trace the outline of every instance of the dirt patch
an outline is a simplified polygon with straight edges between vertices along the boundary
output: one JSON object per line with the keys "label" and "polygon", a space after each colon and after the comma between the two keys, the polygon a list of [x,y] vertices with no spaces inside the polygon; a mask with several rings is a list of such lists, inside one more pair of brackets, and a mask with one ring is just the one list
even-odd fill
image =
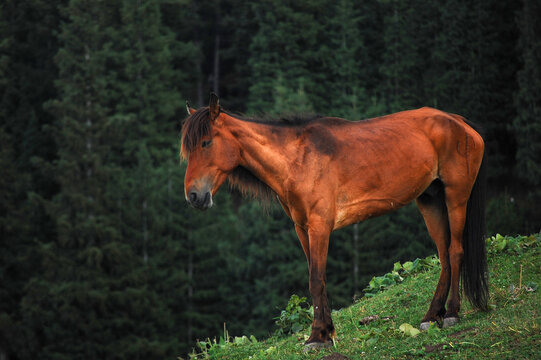
{"label": "dirt patch", "polygon": [[471,335],[474,336],[478,334],[479,328],[477,327],[472,327],[470,328],[464,329],[449,335],[451,337],[458,338],[463,337],[468,333],[472,333],[467,335]]}
{"label": "dirt patch", "polygon": [[442,351],[445,345],[448,345],[445,343],[439,343],[441,344],[436,344],[432,345],[428,344],[429,345],[425,345],[425,353],[437,352]]}
{"label": "dirt patch", "polygon": [[388,321],[392,319],[396,318],[396,316],[389,316],[381,317],[378,315],[371,315],[361,319],[359,322],[360,325],[366,325],[374,321],[379,320]]}
{"label": "dirt patch", "polygon": [[375,321],[379,319],[379,316],[377,315],[372,315],[365,317],[360,320],[359,323],[361,325],[366,325],[370,323],[371,322]]}
{"label": "dirt patch", "polygon": [[322,357],[321,360],[350,360],[350,358],[346,357],[346,356],[339,353],[332,353],[332,354]]}

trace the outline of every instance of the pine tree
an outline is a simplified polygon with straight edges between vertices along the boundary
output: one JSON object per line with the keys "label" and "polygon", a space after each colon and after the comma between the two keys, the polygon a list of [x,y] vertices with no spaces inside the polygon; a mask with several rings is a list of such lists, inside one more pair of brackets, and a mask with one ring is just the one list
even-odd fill
{"label": "pine tree", "polygon": [[331,115],[356,120],[360,119],[367,101],[367,93],[366,86],[369,76],[368,56],[364,35],[361,31],[361,25],[366,23],[365,18],[367,14],[361,13],[362,9],[348,0],[343,0],[336,3],[333,7],[335,11],[330,16],[327,34],[328,39],[326,45],[327,51],[328,77],[331,81],[327,80],[328,84],[328,101],[333,105],[327,110]]}
{"label": "pine tree", "polygon": [[250,69],[248,62],[250,55],[250,49],[249,45],[254,33],[256,33],[259,25],[253,15],[253,2],[249,2],[241,0],[221,0],[221,29],[220,70],[221,81],[220,97],[227,101],[228,107],[238,112],[246,112],[246,100],[249,96],[249,88],[252,80],[250,77]]}
{"label": "pine tree", "polygon": [[541,197],[539,186],[541,182],[541,165],[539,161],[541,154],[541,74],[540,66],[541,62],[541,27],[536,15],[541,13],[541,7],[539,2],[526,0],[517,18],[517,24],[520,30],[519,47],[523,66],[517,74],[519,88],[515,95],[515,104],[517,115],[514,119],[512,124],[517,143],[516,162],[516,171],[519,178],[528,185],[527,198],[524,204],[526,215],[524,227],[530,231],[537,231],[539,226],[539,213],[536,205]]}
{"label": "pine tree", "polygon": [[432,53],[432,60],[427,75],[427,84],[431,90],[427,94],[427,103],[447,111],[460,114],[484,127],[487,154],[489,179],[495,184],[502,184],[508,182],[508,177],[511,173],[515,143],[509,131],[509,120],[515,116],[513,107],[509,100],[515,90],[516,54],[516,27],[514,23],[514,15],[518,2],[502,2],[490,0],[475,2],[456,0],[447,0],[439,9],[439,17],[441,21]]}
{"label": "pine tree", "polygon": [[36,260],[35,251],[32,250],[33,243],[31,225],[25,221],[32,213],[26,198],[26,190],[30,181],[28,174],[22,173],[17,168],[13,150],[12,139],[0,127],[0,142],[3,144],[0,151],[0,165],[2,169],[2,176],[0,180],[0,246],[2,250],[0,254],[0,281],[2,285],[0,289],[0,357],[6,358],[16,353],[16,349],[21,346],[21,337],[24,333],[24,329],[20,324],[20,318],[21,314],[17,311],[20,300],[24,293],[24,288],[27,280],[34,272],[31,262]]}
{"label": "pine tree", "polygon": [[[34,334],[44,345],[43,357],[51,357],[62,354],[77,353],[81,356],[104,356],[106,346],[96,344],[104,334],[99,329],[106,324],[95,321],[100,318],[99,309],[105,306],[107,284],[103,269],[114,265],[123,249],[113,247],[119,234],[108,212],[109,205],[105,196],[106,184],[110,181],[112,170],[107,158],[112,140],[106,136],[111,128],[107,126],[106,85],[104,79],[106,56],[104,49],[113,19],[110,9],[106,6],[96,6],[84,1],[72,1],[63,10],[63,15],[70,21],[64,24],[59,38],[63,45],[56,58],[60,72],[57,84],[60,98],[50,103],[49,108],[58,118],[54,133],[59,157],[53,166],[61,191],[48,205],[49,213],[55,217],[57,238],[42,245],[43,275],[35,278],[25,298],[25,307],[28,311],[29,328],[35,326],[34,321],[58,318],[57,323]],[[83,339],[79,338],[80,334],[88,335]]]}
{"label": "pine tree", "polygon": [[517,22],[521,32],[519,46],[523,66],[517,75],[519,87],[515,100],[517,115],[514,120],[513,125],[516,134],[518,147],[516,156],[517,162],[516,168],[521,179],[534,186],[541,184],[541,166],[538,161],[541,157],[541,115],[541,76],[539,64],[541,64],[541,28],[536,16],[541,13],[539,2],[526,0],[518,18]]}
{"label": "pine tree", "polygon": [[142,141],[148,144],[151,160],[159,163],[173,154],[173,139],[170,134],[175,130],[177,123],[172,117],[181,106],[182,102],[175,83],[177,76],[172,68],[172,56],[170,48],[174,38],[172,33],[161,24],[161,15],[158,1],[152,0],[140,0],[135,7],[132,1],[124,1],[118,10],[121,24],[115,39],[116,45],[112,52],[111,64],[115,70],[110,73],[111,99],[108,100],[112,105],[113,119],[123,124],[122,133],[118,135],[123,137],[122,148],[118,149],[121,157],[122,166],[130,166],[129,160],[137,152]]}
{"label": "pine tree", "polygon": [[[60,72],[57,85],[60,97],[47,106],[58,117],[54,130],[59,159],[53,166],[61,191],[47,206],[51,215],[55,217],[57,237],[41,245],[43,273],[31,280],[23,304],[28,328],[32,329],[42,357],[91,358],[108,358],[114,356],[142,356],[146,358],[163,357],[166,353],[161,344],[158,330],[171,328],[168,310],[160,301],[158,295],[148,289],[149,272],[137,250],[122,233],[118,204],[111,194],[117,191],[115,176],[120,173],[118,133],[120,126],[126,117],[115,106],[130,106],[114,92],[118,73],[127,67],[114,67],[114,60],[118,58],[113,50],[121,47],[119,40],[122,33],[117,26],[123,13],[121,9],[105,2],[98,4],[82,0],[73,0],[62,10],[66,20],[59,36],[62,46],[56,57]],[[52,325],[42,328],[41,321]]]}
{"label": "pine tree", "polygon": [[[267,0],[253,4],[254,18],[259,27],[250,44],[250,57],[247,64],[250,66],[252,82],[249,89],[248,112],[265,112],[273,108],[274,101],[275,79],[282,75],[285,87],[295,90],[299,89],[301,78],[303,88],[315,111],[321,111],[325,108],[326,88],[320,84],[325,80],[323,48],[319,45],[324,35],[324,28],[322,22],[326,16],[329,2],[324,0],[314,1],[299,1],[292,3],[285,1],[271,1]],[[285,108],[282,112],[289,111]]]}
{"label": "pine tree", "polygon": [[384,31],[385,47],[383,55],[383,62],[380,68],[383,80],[380,92],[386,96],[387,112],[395,112],[424,105],[424,85],[423,78],[428,64],[428,60],[433,41],[434,31],[435,6],[414,0],[403,1],[397,0],[381,1],[384,8]]}
{"label": "pine tree", "polygon": [[274,84],[274,90],[273,94],[274,100],[274,107],[268,111],[273,114],[280,115],[285,112],[292,113],[314,113],[314,108],[307,96],[304,87],[304,81],[301,77],[298,82],[298,85],[292,89],[286,86],[283,76],[280,73]]}
{"label": "pine tree", "polygon": [[43,110],[42,103],[55,95],[53,79],[56,74],[52,57],[58,47],[53,35],[58,23],[57,2],[27,1],[23,2],[7,0],[0,5],[0,123],[2,178],[0,189],[0,233],[2,252],[0,256],[0,331],[0,357],[12,358],[34,344],[23,339],[28,339],[28,331],[21,321],[23,315],[20,305],[28,280],[39,273],[39,257],[35,245],[51,236],[52,221],[46,214],[40,201],[41,197],[50,198],[56,190],[55,182],[38,167],[38,157],[49,161],[55,158],[54,143],[50,134],[44,131],[44,127],[52,122],[52,117]]}

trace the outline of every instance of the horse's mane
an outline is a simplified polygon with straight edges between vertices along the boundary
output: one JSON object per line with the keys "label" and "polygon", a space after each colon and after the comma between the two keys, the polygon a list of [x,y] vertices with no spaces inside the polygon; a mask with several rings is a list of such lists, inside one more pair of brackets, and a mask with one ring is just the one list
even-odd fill
{"label": "horse's mane", "polygon": [[203,137],[210,135],[211,125],[208,107],[199,109],[185,119],[182,126],[181,135],[181,155],[183,159],[187,159],[189,153],[193,151],[199,143]]}
{"label": "horse's mane", "polygon": [[243,197],[250,197],[258,200],[265,204],[267,204],[276,199],[276,193],[265,183],[258,178],[251,172],[242,166],[238,166],[227,178],[230,187],[239,191]]}
{"label": "horse's mane", "polygon": [[[181,131],[181,157],[186,160],[190,152],[195,150],[203,137],[211,135],[211,122],[209,116],[209,108],[205,107],[199,109],[185,119]],[[248,170],[243,167],[239,166],[228,177],[229,185],[233,188],[238,190],[244,196],[249,196],[260,200],[265,203],[275,199],[276,195],[272,189]],[[271,117],[267,115],[263,115],[259,117],[249,117],[242,115],[231,113],[222,109],[221,111],[232,117],[243,121],[259,123],[277,126],[285,126],[289,127],[302,126],[322,117],[321,115],[301,114],[294,114],[275,117]]]}

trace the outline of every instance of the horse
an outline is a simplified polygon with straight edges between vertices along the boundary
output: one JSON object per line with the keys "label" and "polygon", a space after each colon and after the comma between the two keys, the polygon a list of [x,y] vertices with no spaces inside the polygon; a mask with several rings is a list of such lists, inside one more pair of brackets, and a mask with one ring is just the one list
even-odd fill
{"label": "horse", "polygon": [[426,107],[356,122],[334,117],[315,116],[307,119],[294,119],[278,122],[240,116],[221,108],[218,97],[211,93],[208,107],[196,110],[187,105],[188,116],[182,125],[180,157],[188,160],[184,185],[186,200],[195,208],[205,210],[213,205],[213,197],[226,179],[244,193],[265,199],[276,198],[293,223],[308,263],[309,273],[309,289],[313,302],[314,316],[310,335],[304,346],[308,349],[333,345],[336,333],[327,299],[326,284],[326,266],[330,233],[334,230],[391,212],[415,200],[437,249],[441,265],[441,271],[433,298],[419,328],[425,330],[433,323],[446,328],[459,322],[460,298],[460,279],[466,296],[475,308],[487,311],[488,281],[485,244],[484,197],[485,187],[483,138],[470,122],[461,116]]}

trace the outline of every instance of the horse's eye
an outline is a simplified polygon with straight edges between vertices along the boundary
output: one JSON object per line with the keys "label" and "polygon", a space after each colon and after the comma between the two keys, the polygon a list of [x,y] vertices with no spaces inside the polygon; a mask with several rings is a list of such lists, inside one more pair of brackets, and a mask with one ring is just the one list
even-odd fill
{"label": "horse's eye", "polygon": [[211,140],[205,140],[207,141],[202,141],[202,147],[204,148],[208,147],[211,143]]}

